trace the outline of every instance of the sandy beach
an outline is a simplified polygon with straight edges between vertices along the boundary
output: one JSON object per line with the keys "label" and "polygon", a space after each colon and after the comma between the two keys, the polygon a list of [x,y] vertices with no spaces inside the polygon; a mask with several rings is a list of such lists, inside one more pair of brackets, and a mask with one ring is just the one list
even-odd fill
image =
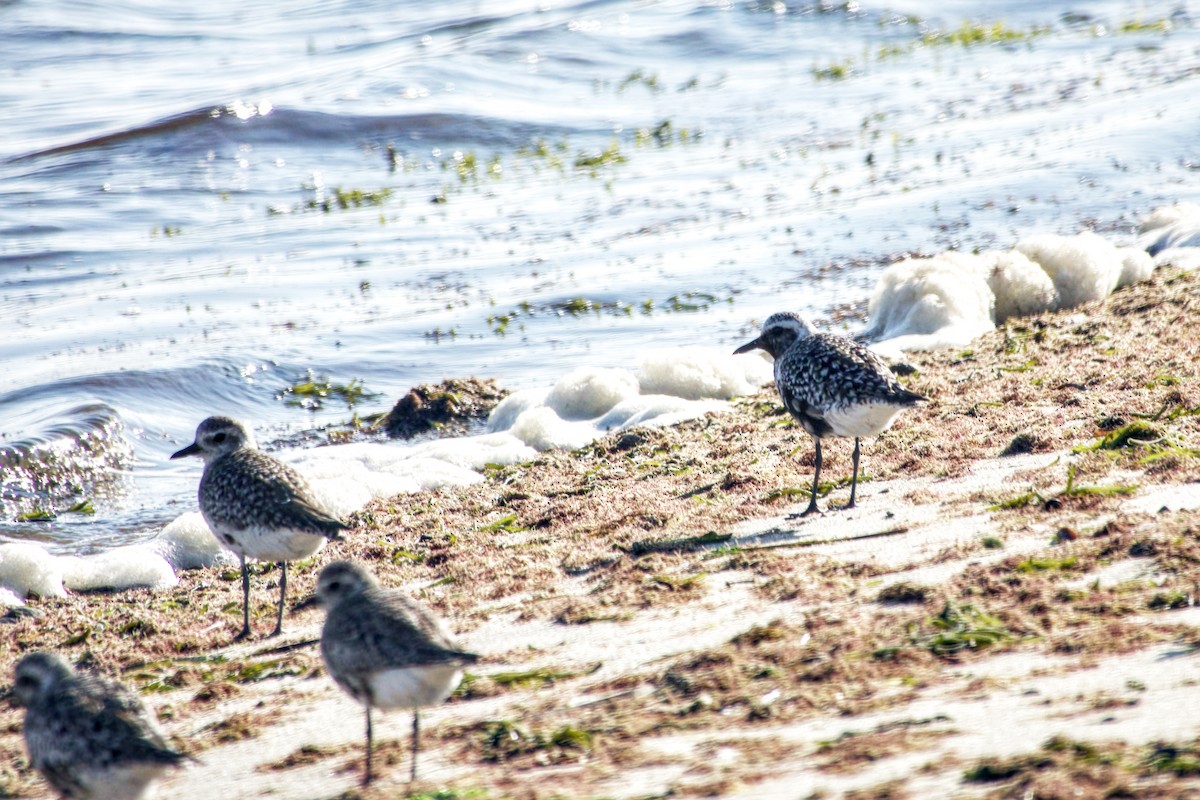
{"label": "sandy beach", "polygon": [[[549,452],[528,463],[490,469],[482,483],[377,502],[357,515],[347,539],[294,566],[289,596],[304,598],[322,565],[340,557],[365,560],[387,585],[403,587],[432,605],[481,659],[449,702],[425,713],[421,779],[408,786],[408,713],[376,718],[378,782],[360,790],[363,712],[325,676],[316,644],[323,615],[313,610],[289,614],[284,637],[229,644],[240,623],[240,585],[236,571],[198,570],[183,573],[179,587],[30,599],[31,615],[14,609],[0,630],[0,676],[24,651],[45,647],[139,687],[175,744],[200,759],[163,783],[161,797],[385,798],[934,797],[1200,797],[1200,704],[1194,700],[1200,616],[1196,609],[1200,480],[1200,395],[1196,388],[1195,342],[1200,341],[1200,278],[1164,267],[1149,280],[1077,309],[1010,322],[964,349],[909,354],[903,382],[933,401],[904,415],[890,432],[864,445],[857,509],[845,510],[852,443],[828,439],[823,476],[831,481],[819,517],[791,518],[806,503],[813,453],[810,438],[783,413],[772,388],[735,401],[731,410],[673,426],[618,433],[575,452]],[[47,787],[24,761],[20,710],[5,707],[0,725],[0,797],[43,797]],[[258,634],[269,631],[277,571],[261,564],[251,589]]]}

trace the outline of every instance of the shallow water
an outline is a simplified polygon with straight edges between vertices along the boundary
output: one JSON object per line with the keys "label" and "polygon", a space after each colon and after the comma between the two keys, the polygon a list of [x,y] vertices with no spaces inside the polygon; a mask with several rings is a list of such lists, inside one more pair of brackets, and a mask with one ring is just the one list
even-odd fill
{"label": "shallow water", "polygon": [[[932,17],[924,4],[825,6],[777,3],[666,2],[284,3],[265,8],[217,1],[195,9],[119,1],[115,3],[0,4],[0,99],[8,123],[0,148],[0,299],[7,333],[0,342],[0,439],[5,451],[0,538],[36,540],[58,551],[89,551],[145,538],[194,505],[198,466],[166,461],[206,414],[221,412],[252,420],[262,441],[351,416],[344,403],[306,412],[277,396],[309,372],[380,393],[355,411],[382,410],[414,384],[467,375],[495,378],[510,389],[546,386],[577,366],[627,366],[650,346],[706,344],[731,349],[769,312],[786,307],[857,324],[879,272],[902,254],[1010,246],[1026,234],[1094,229],[1115,240],[1131,239],[1137,216],[1165,203],[1200,199],[1193,99],[1200,93],[1198,4],[1145,4],[943,3]],[[998,24],[1017,38],[968,45],[946,40],[966,19]],[[56,458],[64,470],[37,486],[11,465]],[[17,521],[30,508],[64,509],[87,497],[97,513],[61,513],[50,522]],[[90,456],[76,444],[81,436],[102,442]]]}

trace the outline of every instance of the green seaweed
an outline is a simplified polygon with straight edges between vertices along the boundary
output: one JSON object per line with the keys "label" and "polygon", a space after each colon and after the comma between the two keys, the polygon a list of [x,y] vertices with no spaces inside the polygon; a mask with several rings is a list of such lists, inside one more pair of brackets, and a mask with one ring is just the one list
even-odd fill
{"label": "green seaweed", "polygon": [[360,380],[355,379],[346,384],[332,382],[326,375],[316,376],[312,370],[308,370],[305,378],[276,393],[276,399],[283,399],[286,405],[300,407],[312,411],[322,409],[326,401],[332,398],[337,398],[351,408],[366,401],[378,398],[379,394],[368,391]]}
{"label": "green seaweed", "polygon": [[527,526],[521,525],[518,521],[518,515],[512,514],[504,517],[480,529],[484,532],[498,532],[513,533],[528,530]]}
{"label": "green seaweed", "polygon": [[1010,640],[1013,636],[998,618],[989,615],[968,604],[957,604],[947,601],[939,614],[929,619],[927,624],[937,631],[931,634],[920,634],[916,626],[910,626],[910,639],[915,647],[925,649],[938,656],[951,655],[965,649],[979,649]]}
{"label": "green seaweed", "polygon": [[852,62],[848,59],[842,61],[832,63],[828,66],[824,67],[813,66],[812,73],[815,79],[819,81],[826,80],[845,80],[851,73]]}
{"label": "green seaweed", "polygon": [[1008,44],[1027,41],[1050,35],[1053,30],[1048,26],[1033,26],[1027,29],[1012,28],[1002,21],[987,23],[964,20],[956,29],[945,31],[930,30],[924,33],[921,38],[921,44],[928,46],[945,46],[956,45],[966,47],[993,44]]}
{"label": "green seaweed", "polygon": [[1018,572],[1029,574],[1050,571],[1063,571],[1076,569],[1078,565],[1078,559],[1075,555],[1062,558],[1032,558],[1019,562],[1014,569]]}
{"label": "green seaweed", "polygon": [[620,145],[615,138],[610,141],[609,146],[603,150],[591,153],[581,152],[577,154],[574,160],[575,169],[589,170],[594,176],[601,167],[609,167],[628,162],[628,158],[620,152]]}
{"label": "green seaweed", "polygon": [[548,733],[533,731],[511,720],[492,720],[474,726],[481,734],[483,759],[492,762],[503,762],[528,753],[546,751],[551,761],[574,759],[589,752],[594,747],[594,733],[572,725],[565,725]]}

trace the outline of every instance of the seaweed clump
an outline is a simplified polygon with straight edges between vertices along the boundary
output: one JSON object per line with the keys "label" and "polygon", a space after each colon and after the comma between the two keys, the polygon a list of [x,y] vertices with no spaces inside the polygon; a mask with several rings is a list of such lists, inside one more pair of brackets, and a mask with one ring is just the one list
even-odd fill
{"label": "seaweed clump", "polygon": [[460,435],[468,431],[472,424],[482,421],[508,393],[492,380],[471,377],[448,379],[436,384],[415,386],[394,405],[383,420],[382,426],[388,437],[409,439],[435,430],[441,435]]}

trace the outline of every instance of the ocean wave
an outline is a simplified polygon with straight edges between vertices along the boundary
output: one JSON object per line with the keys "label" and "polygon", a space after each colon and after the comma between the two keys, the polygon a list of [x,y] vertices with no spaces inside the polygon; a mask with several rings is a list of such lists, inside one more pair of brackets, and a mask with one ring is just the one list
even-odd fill
{"label": "ocean wave", "polygon": [[[458,145],[504,148],[520,146],[539,136],[556,136],[574,131],[554,124],[534,124],[492,116],[460,113],[412,113],[388,115],[359,115],[273,106],[268,103],[252,104],[239,101],[231,104],[201,107],[126,128],[23,154],[9,159],[10,163],[116,147],[136,141],[150,153],[163,152],[175,158],[191,153],[200,154],[216,146],[234,143],[241,145],[286,144],[296,146],[341,144],[352,145],[367,140],[379,142],[431,141],[441,146]],[[154,140],[161,140],[161,147],[155,147]]]}
{"label": "ocean wave", "polygon": [[114,408],[102,403],[93,403],[55,412],[27,426],[33,431],[18,439],[6,442],[0,450],[0,518],[51,518],[58,509],[86,499],[93,492],[114,487],[133,462],[133,449],[123,435],[124,422]]}

